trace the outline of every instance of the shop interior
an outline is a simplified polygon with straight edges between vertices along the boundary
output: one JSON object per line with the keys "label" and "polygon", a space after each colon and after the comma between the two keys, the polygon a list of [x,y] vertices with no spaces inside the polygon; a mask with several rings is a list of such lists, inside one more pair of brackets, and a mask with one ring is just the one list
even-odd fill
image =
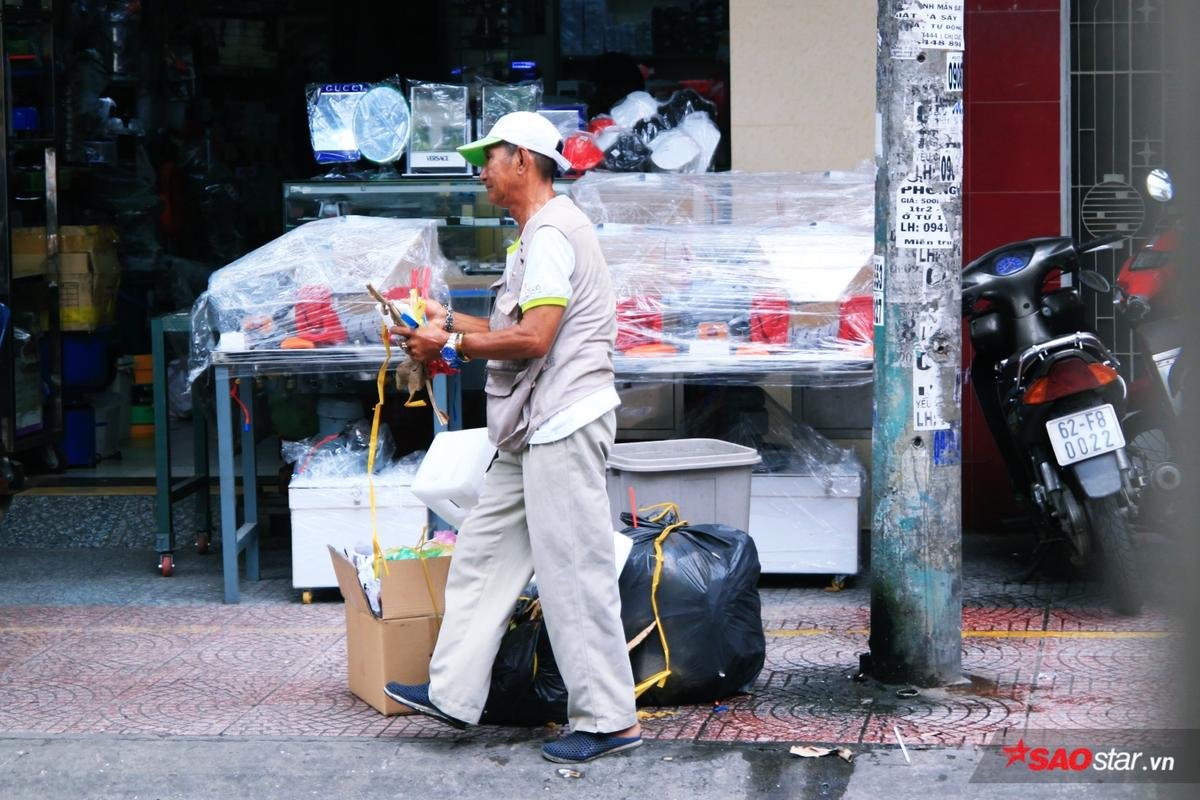
{"label": "shop interior", "polygon": [[[133,0],[23,0],[4,4],[4,224],[9,255],[0,282],[0,298],[13,320],[0,352],[7,387],[0,398],[0,494],[9,503],[16,492],[152,495],[166,465],[174,476],[197,474],[214,494],[219,457],[212,440],[226,397],[215,404],[212,371],[197,363],[194,311],[214,272],[319,219],[347,214],[437,220],[436,241],[457,280],[450,288],[460,311],[484,315],[513,230],[502,209],[488,207],[470,170],[422,169],[411,146],[401,156],[322,159],[314,132],[314,91],[385,85],[403,91],[415,118],[422,86],[462,86],[472,136],[481,135],[489,87],[539,87],[539,106],[582,128],[616,111],[631,93],[644,92],[669,120],[671,104],[702,115],[713,133],[700,170],[723,175],[731,168],[728,3],[720,0],[449,0],[443,3],[383,4],[354,0],[336,7],[303,0],[146,4]],[[855,339],[854,368],[803,381],[777,366],[723,377],[695,359],[685,377],[668,370],[655,380],[637,361],[619,385],[624,401],[618,441],[698,437],[747,442],[770,452],[770,440],[792,443],[766,458],[785,465],[804,441],[825,467],[838,463],[855,473],[849,535],[857,552],[870,423],[869,356]],[[376,389],[373,372],[361,370],[300,376],[265,373],[242,381],[233,416],[253,416],[257,471],[270,531],[286,536],[288,482],[315,445],[288,462],[286,442],[317,442],[370,415]],[[674,218],[641,186],[632,188],[637,213],[617,224],[745,222],[758,196],[771,201],[763,215],[789,226],[777,186],[706,184],[700,174],[688,190],[706,200]],[[589,167],[559,179],[560,192],[597,177],[595,211],[626,196],[622,178],[659,181],[669,148],[638,150],[636,166],[613,158],[617,145],[597,150]],[[743,326],[749,357],[769,355],[752,347],[755,318],[781,321],[783,343],[845,334],[847,313],[836,291],[811,319],[788,326],[787,311],[756,306],[738,323],[719,323],[718,339]],[[387,457],[402,461],[428,449],[436,428],[433,407],[388,401],[381,421],[393,445]],[[451,391],[455,428],[483,426],[482,365],[470,364]],[[701,233],[679,251],[709,269],[722,271],[744,259],[740,239]],[[785,187],[830,203],[804,225],[837,222],[839,191],[870,192],[859,175],[837,185]],[[705,327],[702,316],[681,305],[675,316]],[[672,127],[655,115],[645,138]],[[602,175],[613,167],[629,172],[609,186]],[[630,251],[626,268],[644,263],[645,253]],[[727,294],[720,281],[704,290]]]}

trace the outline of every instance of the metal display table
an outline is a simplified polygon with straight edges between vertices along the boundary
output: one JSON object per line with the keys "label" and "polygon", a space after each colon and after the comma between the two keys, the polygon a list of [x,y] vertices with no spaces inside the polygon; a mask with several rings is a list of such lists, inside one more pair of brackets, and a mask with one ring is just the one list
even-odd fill
{"label": "metal display table", "polygon": [[[236,603],[239,599],[239,556],[245,551],[245,572],[247,580],[258,580],[260,576],[257,478],[256,467],[253,390],[243,393],[241,386],[252,386],[255,378],[309,375],[351,375],[364,380],[374,381],[387,353],[382,345],[356,347],[334,347],[315,350],[212,352],[212,362],[215,384],[215,407],[217,426],[222,548],[225,603]],[[461,386],[459,376],[437,376],[432,381],[435,400],[449,418],[446,426],[442,426],[434,415],[435,432],[461,428]],[[238,517],[236,497],[238,480],[234,456],[234,394],[241,399],[237,410],[241,423],[241,461],[242,515]],[[402,358],[404,353],[394,348],[393,359]]]}
{"label": "metal display table", "polygon": [[192,477],[174,483],[171,468],[171,451],[167,375],[167,334],[191,334],[190,316],[186,311],[152,318],[151,323],[151,344],[152,348],[156,494],[156,547],[161,575],[168,578],[173,572],[173,556],[175,548],[175,534],[172,509],[175,502],[194,495],[196,499],[196,516],[200,520],[196,540],[197,552],[203,554],[208,552],[211,528],[211,509],[209,501],[209,480],[208,427],[200,398],[193,392],[194,464]]}

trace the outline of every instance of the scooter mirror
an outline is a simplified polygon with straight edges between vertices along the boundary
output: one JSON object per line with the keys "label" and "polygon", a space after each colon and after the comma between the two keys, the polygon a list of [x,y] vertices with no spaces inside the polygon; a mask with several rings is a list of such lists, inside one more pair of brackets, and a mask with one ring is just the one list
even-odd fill
{"label": "scooter mirror", "polygon": [[1092,270],[1083,269],[1079,271],[1079,280],[1083,285],[1092,290],[1101,293],[1107,293],[1111,291],[1112,287],[1111,283],[1102,275]]}
{"label": "scooter mirror", "polygon": [[1173,184],[1170,176],[1165,170],[1159,169],[1154,169],[1148,175],[1146,179],[1146,184],[1147,190],[1151,198],[1159,202],[1169,202],[1173,197]]}

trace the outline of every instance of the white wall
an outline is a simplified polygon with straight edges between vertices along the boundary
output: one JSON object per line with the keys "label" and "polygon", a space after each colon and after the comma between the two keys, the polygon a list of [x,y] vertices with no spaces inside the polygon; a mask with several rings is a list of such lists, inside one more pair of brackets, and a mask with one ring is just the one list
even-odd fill
{"label": "white wall", "polygon": [[874,155],[876,0],[730,0],[730,76],[732,168],[746,171],[851,169]]}

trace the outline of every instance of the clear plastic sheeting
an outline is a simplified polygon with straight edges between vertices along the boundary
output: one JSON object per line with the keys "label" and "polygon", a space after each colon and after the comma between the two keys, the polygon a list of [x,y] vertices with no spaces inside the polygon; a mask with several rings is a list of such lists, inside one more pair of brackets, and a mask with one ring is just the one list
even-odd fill
{"label": "clear plastic sheeting", "polygon": [[543,94],[543,87],[540,79],[513,84],[500,83],[489,79],[479,78],[478,82],[481,114],[478,135],[485,136],[499,119],[506,114],[519,111],[534,112],[538,110]]}
{"label": "clear plastic sheeting", "polygon": [[612,274],[618,302],[617,371],[626,380],[680,380],[701,383],[762,383],[801,385],[850,385],[870,382],[872,366],[872,268],[874,245],[874,176],[870,167],[850,172],[776,173],[640,174],[590,173],[573,184],[570,196],[598,227],[601,244]]}
{"label": "clear plastic sheeting", "polygon": [[806,476],[816,480],[824,496],[859,497],[858,486],[866,481],[865,469],[852,448],[839,446],[809,425],[799,420],[785,407],[760,387],[744,386],[712,387],[712,394],[694,405],[684,417],[685,436],[717,439],[757,450],[761,460],[753,467],[753,475],[778,474]]}
{"label": "clear plastic sheeting", "polygon": [[[718,224],[807,226],[813,223],[833,223],[859,235],[874,236],[874,171],[869,166],[852,171],[798,172],[785,173],[624,174],[611,172],[591,172],[573,183],[571,197],[595,224],[610,222],[658,225]],[[618,135],[611,127],[605,130],[599,140]]]}
{"label": "clear plastic sheeting", "polygon": [[[293,464],[293,477],[290,485],[329,485],[330,479],[361,477],[367,474],[370,452],[371,422],[364,418],[346,425],[339,433],[323,436],[318,435],[301,440],[281,442],[281,457],[287,463]],[[395,446],[390,429],[381,425],[375,447],[375,472],[380,473],[389,469]]]}
{"label": "clear plastic sheeting", "polygon": [[762,458],[751,475],[748,530],[756,543],[763,573],[849,575],[859,572],[859,536],[861,513],[867,494],[867,472],[851,447],[842,447],[801,421],[759,387],[725,386],[708,388],[709,395],[697,399],[684,419],[685,435],[713,437],[756,449]]}
{"label": "clear plastic sheeting", "polygon": [[446,302],[448,294],[444,277],[449,266],[438,247],[436,222],[431,220],[346,216],[313,221],[298,227],[211,274],[208,288],[193,305],[189,372],[192,381],[213,362],[239,366],[246,372],[337,370],[376,367],[383,359],[382,331],[385,318],[366,288],[369,283],[389,298],[404,304],[414,292]]}
{"label": "clear plastic sheeting", "polygon": [[363,83],[346,83],[342,84],[311,84],[306,87],[306,95],[311,144],[315,159],[320,164],[352,163],[358,160],[360,156],[354,129],[354,115],[359,102],[371,86]]}
{"label": "clear plastic sheeting", "polygon": [[[597,115],[589,126],[590,140],[603,154],[602,164],[606,171],[621,172],[703,173],[710,169],[721,135],[715,122],[716,106],[689,88],[674,92],[667,101],[661,104],[650,94],[644,91],[632,92],[614,106],[610,115]],[[576,170],[589,169],[586,163],[573,161]]]}
{"label": "clear plastic sheeting", "polygon": [[870,381],[872,360],[871,290],[873,237],[827,223],[803,227],[784,226],[698,225],[649,226],[606,223],[598,228],[601,247],[610,269],[617,298],[616,372],[625,380],[683,380],[703,383],[852,384]]}

